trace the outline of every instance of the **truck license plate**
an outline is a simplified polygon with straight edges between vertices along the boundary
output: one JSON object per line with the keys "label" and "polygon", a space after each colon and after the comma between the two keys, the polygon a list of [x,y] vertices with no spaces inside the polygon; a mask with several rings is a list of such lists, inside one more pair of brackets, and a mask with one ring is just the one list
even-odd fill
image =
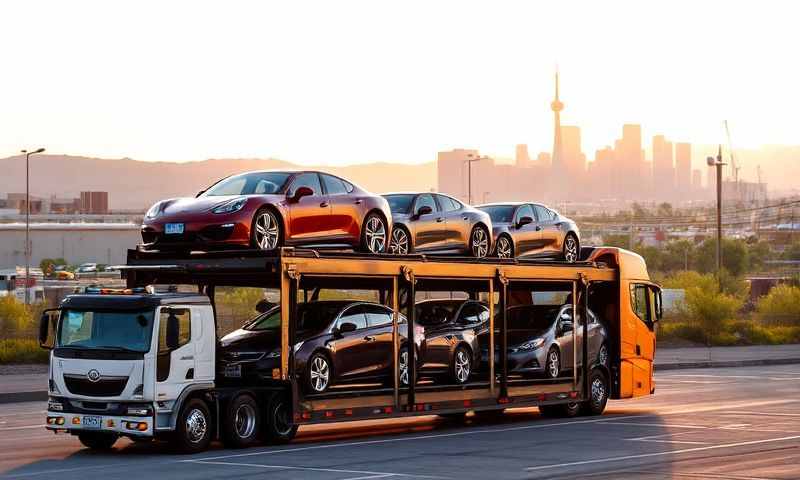
{"label": "truck license plate", "polygon": [[90,429],[100,429],[102,425],[102,416],[84,416],[82,419],[82,424],[83,428]]}
{"label": "truck license plate", "polygon": [[165,225],[165,234],[183,234],[184,232],[184,224],[182,223],[168,223],[166,224]]}
{"label": "truck license plate", "polygon": [[240,378],[241,376],[241,365],[236,364],[238,365],[229,365],[225,367],[224,372],[224,376],[227,377],[236,378]]}

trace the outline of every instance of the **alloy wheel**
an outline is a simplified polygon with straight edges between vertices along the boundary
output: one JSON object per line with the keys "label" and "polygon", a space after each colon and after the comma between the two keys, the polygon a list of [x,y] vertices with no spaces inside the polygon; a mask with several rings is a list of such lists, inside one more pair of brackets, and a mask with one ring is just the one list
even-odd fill
{"label": "alloy wheel", "polygon": [[455,363],[455,375],[458,382],[462,384],[467,382],[469,377],[471,368],[469,356],[468,356],[467,352],[462,349],[459,349],[456,354]]}
{"label": "alloy wheel", "polygon": [[559,374],[560,366],[559,353],[554,349],[549,352],[548,357],[548,361],[547,365],[548,369],[548,373],[551,378],[557,378]]}
{"label": "alloy wheel", "polygon": [[497,256],[500,258],[510,258],[513,256],[512,251],[512,247],[511,242],[506,236],[501,236],[498,240],[496,250]]}
{"label": "alloy wheel", "polygon": [[202,441],[206,435],[208,428],[207,420],[205,414],[199,408],[193,408],[186,417],[186,430],[189,442],[198,443]]}
{"label": "alloy wheel", "polygon": [[408,351],[404,349],[400,352],[399,359],[399,364],[400,384],[406,386],[409,384],[408,358]]}
{"label": "alloy wheel", "polygon": [[384,251],[386,242],[386,228],[381,218],[376,215],[372,215],[367,222],[365,230],[366,246],[370,253],[381,253]]}
{"label": "alloy wheel", "polygon": [[407,254],[409,249],[409,240],[408,236],[403,228],[394,228],[392,232],[390,247],[390,249],[394,254],[403,255]]}
{"label": "alloy wheel", "polygon": [[591,384],[591,401],[597,406],[602,405],[606,394],[606,389],[605,384],[601,378],[595,377]]}
{"label": "alloy wheel", "polygon": [[602,365],[606,366],[608,361],[608,353],[606,345],[602,345],[598,353],[598,362]]}
{"label": "alloy wheel", "polygon": [[277,247],[279,236],[279,226],[274,214],[268,210],[259,214],[255,223],[255,237],[256,243],[261,250],[272,250]]}
{"label": "alloy wheel", "polygon": [[234,417],[234,425],[236,433],[240,438],[248,438],[252,436],[256,428],[256,413],[252,405],[246,404],[241,404],[236,410]]}
{"label": "alloy wheel", "polygon": [[482,258],[486,256],[488,252],[488,247],[489,243],[487,235],[483,228],[477,227],[472,231],[471,242],[471,248],[473,256],[477,258]]}
{"label": "alloy wheel", "polygon": [[319,355],[313,359],[310,371],[311,387],[317,392],[323,392],[328,386],[330,374],[330,369],[327,360]]}
{"label": "alloy wheel", "polygon": [[564,256],[566,261],[570,263],[577,261],[578,257],[578,245],[576,240],[573,235],[566,236],[564,247]]}

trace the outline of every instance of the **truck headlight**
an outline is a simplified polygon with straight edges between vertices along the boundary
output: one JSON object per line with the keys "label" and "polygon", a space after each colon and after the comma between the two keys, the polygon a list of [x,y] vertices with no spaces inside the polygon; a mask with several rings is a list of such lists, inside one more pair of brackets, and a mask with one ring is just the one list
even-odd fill
{"label": "truck headlight", "polygon": [[219,205],[212,209],[212,213],[219,214],[224,214],[233,213],[238,211],[242,209],[246,203],[247,198],[244,197],[232,200]]}
{"label": "truck headlight", "polygon": [[47,409],[49,411],[62,411],[64,410],[63,403],[60,401],[52,398],[48,400]]}
{"label": "truck headlight", "polygon": [[127,408],[127,415],[136,416],[148,416],[152,415],[152,411],[149,406],[132,406]]}
{"label": "truck headlight", "polygon": [[533,350],[539,348],[544,344],[544,340],[540,338],[525,343],[519,346],[517,350],[524,351]]}

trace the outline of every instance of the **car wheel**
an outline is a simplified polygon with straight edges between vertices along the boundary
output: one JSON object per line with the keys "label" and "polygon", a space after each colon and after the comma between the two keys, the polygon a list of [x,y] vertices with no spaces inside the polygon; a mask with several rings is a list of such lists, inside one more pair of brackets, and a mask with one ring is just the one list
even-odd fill
{"label": "car wheel", "polygon": [[409,352],[407,347],[402,347],[398,354],[398,362],[399,378],[400,382],[399,383],[401,387],[407,387],[409,384],[410,372],[408,367],[409,365]]}
{"label": "car wheel", "polygon": [[296,434],[298,427],[292,420],[291,411],[288,400],[282,395],[276,395],[267,407],[267,417],[264,423],[264,436],[267,441],[274,444],[284,444],[290,442]]}
{"label": "car wheel", "polygon": [[451,368],[451,375],[456,384],[462,385],[467,383],[472,372],[471,370],[472,362],[470,353],[464,346],[457,347],[453,357],[453,362]]}
{"label": "car wheel", "polygon": [[581,413],[585,415],[598,415],[602,414],[606,406],[609,396],[609,390],[607,378],[602,371],[595,369],[590,376],[589,385],[589,399],[581,404]]}
{"label": "car wheel", "polygon": [[331,384],[332,376],[332,369],[328,357],[321,353],[316,353],[311,358],[308,364],[307,384],[309,393],[322,393],[326,391]]}
{"label": "car wheel", "polygon": [[281,225],[276,214],[271,209],[263,208],[258,210],[254,217],[251,229],[251,245],[255,248],[262,250],[275,250],[281,245]]}
{"label": "car wheel", "polygon": [[78,434],[79,441],[86,447],[93,450],[110,450],[119,437],[116,433],[96,432],[82,432]]}
{"label": "car wheel", "polygon": [[502,235],[498,238],[495,252],[497,257],[502,258],[514,258],[514,250],[513,243],[510,237],[506,235]]}
{"label": "car wheel", "polygon": [[212,438],[212,426],[213,424],[209,410],[205,402],[200,399],[190,399],[184,406],[181,411],[177,420],[175,436],[176,444],[179,450],[183,453],[194,453],[202,451],[208,448]]}
{"label": "car wheel", "polygon": [[362,251],[375,254],[385,252],[387,244],[387,226],[385,221],[378,213],[370,213],[365,219],[362,228],[362,236],[361,245]]}
{"label": "car wheel", "polygon": [[481,226],[474,226],[470,234],[469,248],[473,257],[480,258],[486,257],[489,252],[489,236],[487,230]]}
{"label": "car wheel", "polygon": [[399,225],[395,225],[392,230],[390,245],[390,252],[399,255],[405,255],[413,252],[413,246],[411,240],[409,231],[403,226]]}
{"label": "car wheel", "polygon": [[597,363],[600,365],[608,367],[608,350],[607,346],[604,342],[600,348],[598,352],[597,359]]}
{"label": "car wheel", "polygon": [[226,447],[231,448],[245,448],[251,446],[257,442],[260,432],[261,422],[261,418],[258,405],[253,397],[247,394],[241,394],[228,404],[226,415],[226,420],[223,425],[222,438]]}
{"label": "car wheel", "polygon": [[560,355],[558,349],[554,347],[551,347],[547,354],[547,356],[545,368],[545,372],[548,378],[554,379],[559,377],[560,371]]}
{"label": "car wheel", "polygon": [[578,239],[574,234],[570,233],[565,238],[562,252],[564,261],[569,263],[573,263],[578,260],[580,248]]}

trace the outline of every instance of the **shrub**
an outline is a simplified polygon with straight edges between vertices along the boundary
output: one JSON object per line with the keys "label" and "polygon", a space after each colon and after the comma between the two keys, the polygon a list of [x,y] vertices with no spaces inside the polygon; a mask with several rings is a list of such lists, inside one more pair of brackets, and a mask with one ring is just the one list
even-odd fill
{"label": "shrub", "polygon": [[771,289],[769,293],[760,299],[757,304],[756,309],[759,320],[764,323],[778,325],[778,324],[800,326],[800,287],[781,284]]}
{"label": "shrub", "polygon": [[27,307],[24,303],[20,302],[13,296],[0,297],[0,329],[5,337],[19,331],[30,330],[33,326],[33,311],[31,307]]}
{"label": "shrub", "polygon": [[30,339],[4,339],[0,341],[0,364],[17,363],[46,363],[48,360],[48,351],[41,348],[36,340]]}

